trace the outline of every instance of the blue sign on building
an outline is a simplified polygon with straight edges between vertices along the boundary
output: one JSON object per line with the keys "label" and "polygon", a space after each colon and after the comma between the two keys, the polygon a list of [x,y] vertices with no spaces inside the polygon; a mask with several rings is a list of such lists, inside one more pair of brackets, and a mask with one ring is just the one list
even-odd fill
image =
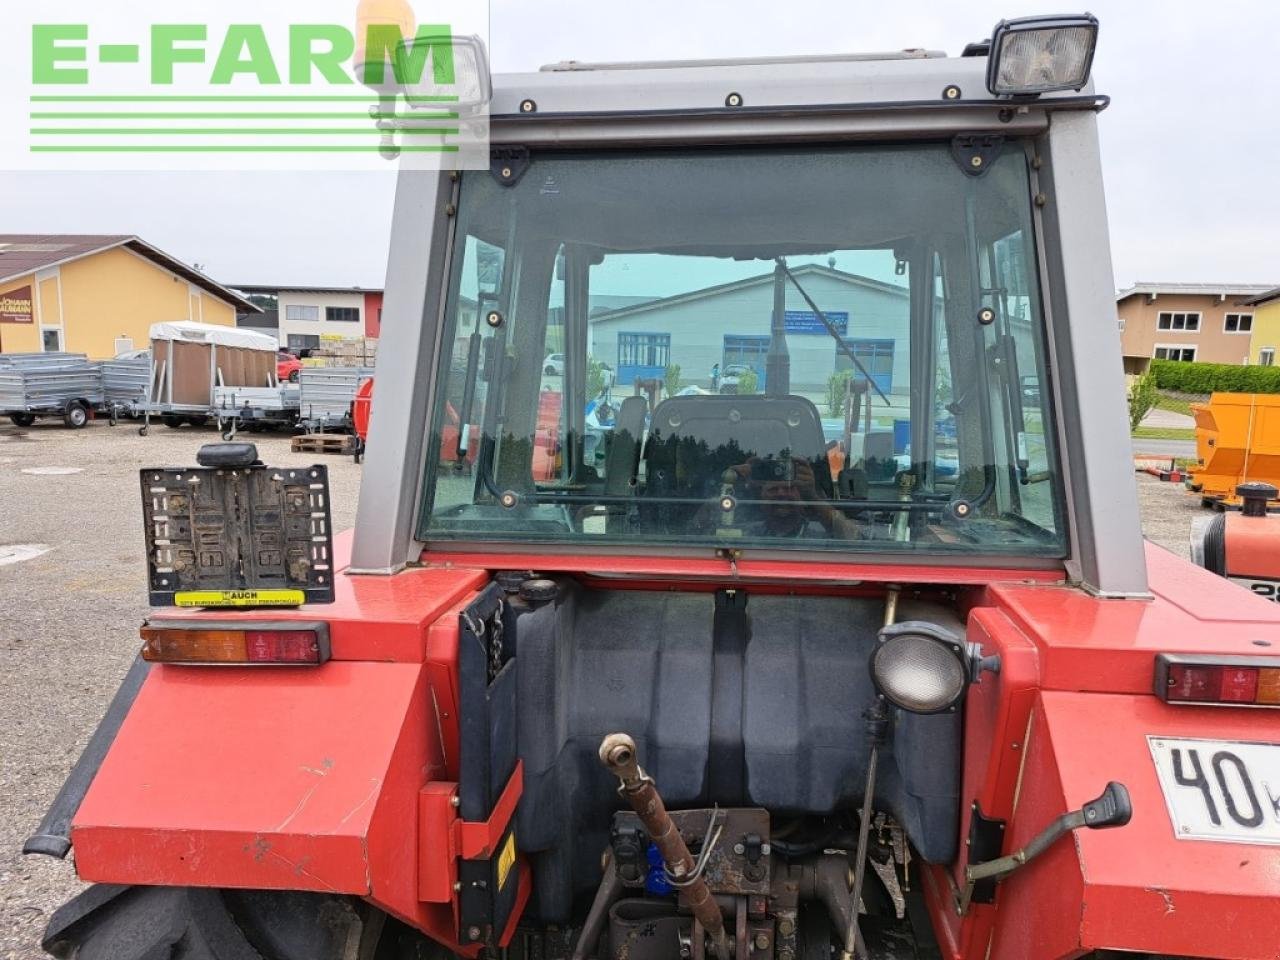
{"label": "blue sign on building", "polygon": [[[828,331],[816,313],[809,311],[799,311],[787,310],[783,316],[786,334],[826,334]],[[834,311],[823,313],[830,323],[842,337],[847,335],[849,314],[844,311]]]}

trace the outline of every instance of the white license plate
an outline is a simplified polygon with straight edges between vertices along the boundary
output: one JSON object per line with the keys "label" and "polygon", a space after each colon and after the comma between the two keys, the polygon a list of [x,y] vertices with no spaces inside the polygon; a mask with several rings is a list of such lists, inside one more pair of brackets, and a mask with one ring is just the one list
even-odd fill
{"label": "white license plate", "polygon": [[1190,839],[1258,844],[1280,844],[1280,744],[1147,736],[1175,834],[1180,839]]}

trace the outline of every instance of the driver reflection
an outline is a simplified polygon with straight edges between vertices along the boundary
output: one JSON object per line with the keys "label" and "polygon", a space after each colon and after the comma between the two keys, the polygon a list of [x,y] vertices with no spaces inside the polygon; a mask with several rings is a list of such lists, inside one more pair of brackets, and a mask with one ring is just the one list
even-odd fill
{"label": "driver reflection", "polygon": [[735,473],[740,489],[745,486],[748,499],[757,499],[764,502],[752,510],[753,519],[742,524],[743,533],[747,536],[769,538],[854,539],[858,537],[858,525],[829,503],[828,498],[817,486],[812,462],[802,458],[753,458],[746,463],[734,466],[725,474]]}

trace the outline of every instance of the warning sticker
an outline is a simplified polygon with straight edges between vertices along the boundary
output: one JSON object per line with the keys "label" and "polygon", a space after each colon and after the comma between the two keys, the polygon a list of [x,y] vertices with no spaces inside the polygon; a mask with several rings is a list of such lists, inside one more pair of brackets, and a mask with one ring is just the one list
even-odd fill
{"label": "warning sticker", "polygon": [[514,831],[508,838],[499,855],[497,865],[497,880],[499,888],[504,888],[508,877],[516,859],[516,848]]}
{"label": "warning sticker", "polygon": [[305,603],[305,595],[302,590],[290,589],[265,589],[260,590],[204,591],[193,591],[179,592],[175,594],[175,604],[179,607],[287,607],[300,606]]}

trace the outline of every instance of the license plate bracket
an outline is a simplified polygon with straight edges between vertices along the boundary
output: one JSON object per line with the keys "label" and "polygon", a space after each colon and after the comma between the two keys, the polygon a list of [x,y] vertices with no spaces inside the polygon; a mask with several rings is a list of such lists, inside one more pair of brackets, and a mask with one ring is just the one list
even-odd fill
{"label": "license plate bracket", "polygon": [[327,468],[322,464],[298,468],[275,468],[257,465],[245,468],[155,468],[140,470],[151,606],[297,606],[301,604],[334,602],[332,532]]}

